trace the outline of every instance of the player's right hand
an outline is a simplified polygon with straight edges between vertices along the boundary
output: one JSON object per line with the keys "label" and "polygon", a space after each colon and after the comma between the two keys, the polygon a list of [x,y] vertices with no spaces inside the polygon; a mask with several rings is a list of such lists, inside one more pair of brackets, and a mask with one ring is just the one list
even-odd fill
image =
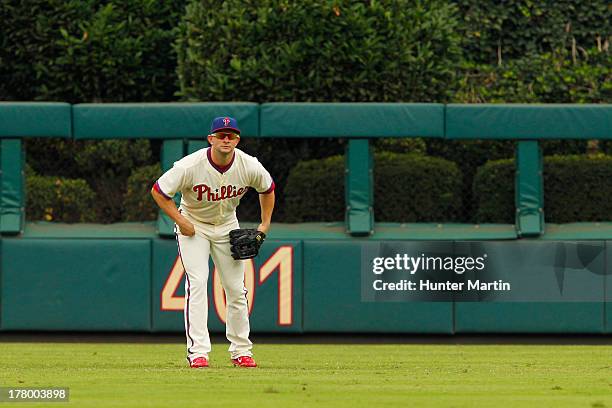
{"label": "player's right hand", "polygon": [[178,225],[181,233],[182,234],[186,236],[194,236],[195,234],[195,228],[193,224],[189,221],[187,220],[183,220],[185,221]]}

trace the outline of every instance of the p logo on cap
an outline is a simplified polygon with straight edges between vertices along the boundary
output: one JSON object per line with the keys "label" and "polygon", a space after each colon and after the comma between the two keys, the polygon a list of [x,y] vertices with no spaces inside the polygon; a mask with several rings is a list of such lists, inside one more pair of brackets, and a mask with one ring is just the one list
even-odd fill
{"label": "p logo on cap", "polygon": [[240,134],[240,130],[236,119],[231,117],[223,116],[225,117],[218,117],[212,120],[211,129],[210,134],[215,133],[221,131],[230,131],[235,133]]}

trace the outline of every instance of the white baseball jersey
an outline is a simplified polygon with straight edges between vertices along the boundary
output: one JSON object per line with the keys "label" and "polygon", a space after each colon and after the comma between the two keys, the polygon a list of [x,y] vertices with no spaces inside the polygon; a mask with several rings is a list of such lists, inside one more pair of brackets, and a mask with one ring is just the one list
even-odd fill
{"label": "white baseball jersey", "polygon": [[253,188],[259,193],[269,193],[274,190],[274,183],[269,173],[257,159],[236,148],[232,161],[227,167],[220,167],[213,163],[210,148],[205,148],[191,154],[174,163],[173,167],[159,178],[156,184],[156,189],[168,198],[172,197],[179,191],[182,195],[180,207],[182,213],[195,220],[208,224],[221,225],[236,220],[236,214],[235,210],[240,200],[249,188]]}

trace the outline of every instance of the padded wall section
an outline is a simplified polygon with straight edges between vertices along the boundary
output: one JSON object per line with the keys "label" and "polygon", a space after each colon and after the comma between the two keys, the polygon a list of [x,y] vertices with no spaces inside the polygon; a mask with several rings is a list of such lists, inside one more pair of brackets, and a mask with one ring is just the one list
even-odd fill
{"label": "padded wall section", "polygon": [[483,295],[481,301],[459,302],[455,305],[455,328],[457,333],[602,333],[604,328],[604,288],[605,260],[604,245],[602,241],[562,242],[525,240],[512,242],[456,242],[456,253],[486,255],[486,270],[476,273],[465,273],[467,279],[479,279],[485,282],[503,281],[512,283],[511,292],[505,293],[499,292],[499,298],[491,291]]}
{"label": "padded wall section", "polygon": [[516,155],[517,167],[515,177],[515,191],[516,225],[517,233],[522,237],[532,237],[541,235],[544,230],[544,217],[543,168],[542,152],[537,141],[519,141],[517,146]]}
{"label": "padded wall section", "polygon": [[33,102],[2,102],[0,105],[0,137],[57,137],[70,138],[72,134],[71,129],[71,105],[67,103]]}
{"label": "padded wall section", "polygon": [[605,333],[612,333],[612,265],[609,263],[612,262],[612,244],[609,240],[605,242],[606,250],[606,273],[604,277],[605,285],[605,303],[604,307],[605,323]]}
{"label": "padded wall section", "polygon": [[448,104],[446,108],[446,137],[452,139],[579,139],[612,138],[612,105],[606,104],[597,105],[542,104],[537,105],[505,104]]}
{"label": "padded wall section", "polygon": [[3,239],[1,264],[2,272],[2,329],[23,330],[108,330],[119,331],[150,330],[150,310],[151,300],[150,287],[151,257],[149,240],[45,239]]}
{"label": "padded wall section", "polygon": [[346,155],[345,174],[346,216],[347,228],[350,234],[354,236],[364,236],[374,232],[373,193],[373,157],[369,145],[369,140],[365,139],[350,139],[348,146],[348,150]]}
{"label": "padded wall section", "polygon": [[261,137],[411,137],[444,137],[444,104],[378,103],[267,103],[261,105]]}
{"label": "padded wall section", "polygon": [[205,140],[189,140],[187,146],[187,154],[191,154],[197,151],[208,147],[209,145],[207,141]]}
{"label": "padded wall section", "polygon": [[[250,307],[250,324],[252,332],[302,332],[302,247],[299,241],[282,241],[267,240],[262,247],[259,255],[253,261],[245,261],[245,286],[248,291],[247,297]],[[175,241],[157,239],[153,243],[153,280],[152,284],[153,302],[153,330],[159,332],[167,331],[184,332],[185,283],[184,270],[181,260],[177,255],[177,246]],[[210,275],[208,281],[208,331],[224,333],[226,307],[219,277],[214,270],[214,264],[210,260],[209,265]]]}
{"label": "padded wall section", "polygon": [[135,138],[166,139],[202,138],[209,134],[211,123],[214,117],[223,116],[230,116],[236,118],[243,134],[247,136],[257,136],[259,129],[259,106],[254,103],[160,103],[132,104],[128,103],[116,104],[79,104],[73,106],[74,135],[75,139]]}
{"label": "padded wall section", "polygon": [[1,194],[0,199],[0,231],[2,234],[13,235],[20,233],[23,229],[24,209],[24,176],[23,172],[24,156],[21,139],[0,139],[0,190]]}
{"label": "padded wall section", "polygon": [[[171,169],[176,161],[180,160],[184,156],[185,148],[183,140],[164,140],[161,149],[161,163],[162,171],[165,172]],[[160,209],[158,212],[157,228],[160,236],[170,237],[174,237],[174,231],[175,223],[167,214]],[[177,207],[180,203],[181,199],[181,193],[177,193],[173,198],[173,199]]]}
{"label": "padded wall section", "polygon": [[[304,332],[365,332],[388,333],[445,333],[449,334],[453,332],[453,302],[361,302],[361,243],[354,241],[304,241]],[[418,254],[431,248],[452,252],[452,243],[433,243],[405,242],[406,247],[412,248],[411,253]]]}

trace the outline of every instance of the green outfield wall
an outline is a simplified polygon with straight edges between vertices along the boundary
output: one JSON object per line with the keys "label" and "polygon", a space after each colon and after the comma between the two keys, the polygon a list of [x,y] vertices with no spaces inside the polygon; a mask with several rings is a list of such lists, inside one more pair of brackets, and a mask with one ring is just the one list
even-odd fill
{"label": "green outfield wall", "polygon": [[[612,241],[500,240],[468,241],[462,240],[402,241],[400,228],[383,238],[345,239],[324,228],[305,232],[302,240],[287,238],[293,233],[299,234],[300,230],[278,224],[256,259],[245,262],[245,285],[248,291],[252,330],[257,333],[398,333],[424,334],[487,333],[612,333],[612,308],[609,255]],[[34,330],[173,332],[183,332],[184,274],[174,240],[157,238],[153,224],[141,224],[99,232],[83,229],[72,234],[77,238],[66,237],[66,226],[31,225],[23,236],[3,238],[0,242],[1,269],[0,290],[0,327],[2,331]],[[363,298],[365,253],[373,246],[385,253],[406,253],[414,255],[443,254],[451,256],[487,255],[486,268],[481,271],[463,273],[460,279],[507,280],[517,287],[514,299],[499,298],[486,291],[444,300],[426,291],[386,300],[383,295],[372,301]],[[218,277],[212,264],[209,285],[209,319],[211,332],[224,332],[225,303]]]}
{"label": "green outfield wall", "polygon": [[[346,219],[343,223],[275,225],[259,256],[244,265],[253,332],[290,333],[612,333],[612,283],[609,277],[611,268],[612,223],[546,225],[540,139],[612,139],[612,105],[474,105],[346,103],[342,104],[266,103],[81,104],[0,102],[0,331],[33,330],[183,332],[184,272],[176,251],[171,221],[162,215],[156,223],[103,225],[30,223],[24,222],[23,137],[60,137],[70,139],[150,138],[162,140],[161,165],[166,170],[180,157],[202,147],[212,117],[224,114],[235,116],[248,137],[339,137],[349,139],[345,163]],[[377,223],[374,216],[371,139],[382,137],[430,137],[444,139],[517,139],[515,223],[506,225],[414,224]],[[465,292],[430,290],[378,290],[376,285],[396,283],[390,280],[436,282],[444,276],[450,288],[475,281],[512,283],[513,291],[480,289]],[[225,302],[219,280],[212,265],[209,286],[209,323],[213,332],[224,332]],[[453,272],[423,269],[411,274],[400,268],[399,255],[416,262],[450,264]],[[399,260],[380,277],[374,272],[376,260]],[[458,273],[458,261],[467,262],[472,269]]]}

